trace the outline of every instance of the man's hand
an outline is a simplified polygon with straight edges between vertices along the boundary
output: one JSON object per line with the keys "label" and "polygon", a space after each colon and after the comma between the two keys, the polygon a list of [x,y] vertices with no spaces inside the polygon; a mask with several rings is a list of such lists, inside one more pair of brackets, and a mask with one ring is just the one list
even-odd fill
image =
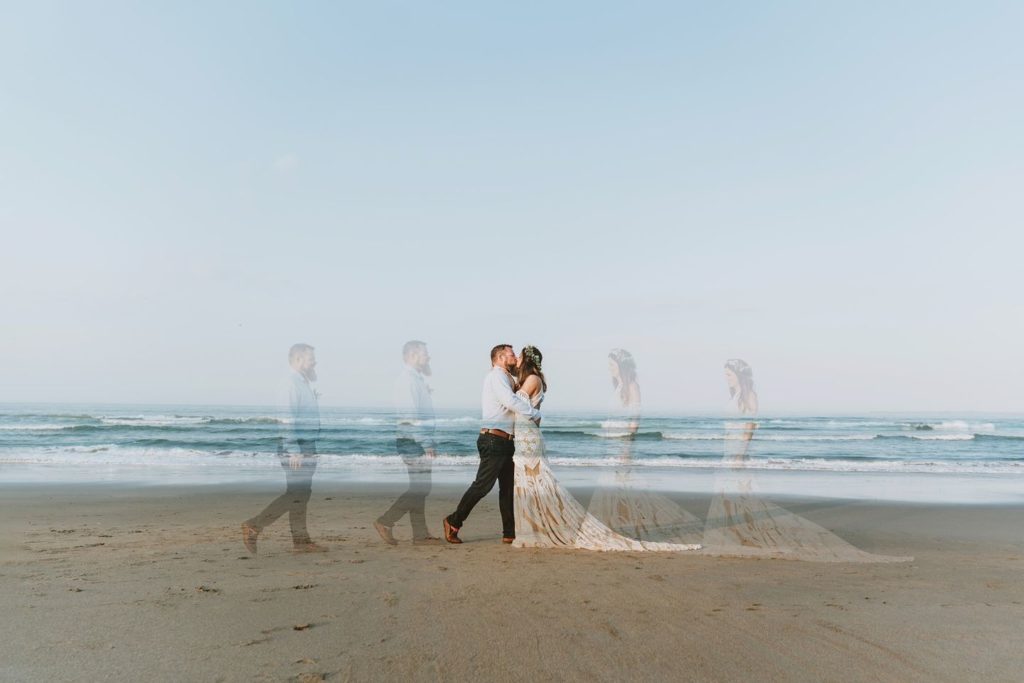
{"label": "man's hand", "polygon": [[303,456],[300,454],[291,454],[289,457],[289,467],[293,470],[297,470],[301,469],[303,461]]}

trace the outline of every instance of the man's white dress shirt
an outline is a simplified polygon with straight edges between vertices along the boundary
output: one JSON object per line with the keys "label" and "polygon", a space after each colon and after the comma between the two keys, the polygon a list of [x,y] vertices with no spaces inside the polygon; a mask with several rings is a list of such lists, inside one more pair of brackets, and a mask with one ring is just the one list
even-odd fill
{"label": "man's white dress shirt", "polygon": [[490,372],[486,375],[483,383],[482,400],[482,418],[481,427],[500,430],[513,434],[515,414],[519,414],[529,419],[536,419],[541,417],[541,412],[532,406],[529,401],[514,393],[512,378],[506,371],[494,365]]}
{"label": "man's white dress shirt", "polygon": [[435,417],[430,388],[424,375],[418,370],[408,365],[404,365],[395,384],[394,401],[397,423],[397,434],[399,438],[408,438],[417,441],[425,448],[434,448],[434,423]]}
{"label": "man's white dress shirt", "polygon": [[285,452],[297,453],[301,450],[298,445],[298,441],[314,441],[318,438],[320,429],[320,415],[317,395],[308,379],[301,373],[292,369],[289,374],[286,384],[287,402],[284,417]]}

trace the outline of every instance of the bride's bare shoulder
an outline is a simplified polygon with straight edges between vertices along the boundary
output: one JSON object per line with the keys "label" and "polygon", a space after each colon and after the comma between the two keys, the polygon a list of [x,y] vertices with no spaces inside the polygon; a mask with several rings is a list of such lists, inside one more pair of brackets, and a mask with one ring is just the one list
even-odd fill
{"label": "bride's bare shoulder", "polygon": [[520,390],[525,392],[531,396],[535,395],[541,389],[541,381],[538,375],[532,374],[523,381]]}

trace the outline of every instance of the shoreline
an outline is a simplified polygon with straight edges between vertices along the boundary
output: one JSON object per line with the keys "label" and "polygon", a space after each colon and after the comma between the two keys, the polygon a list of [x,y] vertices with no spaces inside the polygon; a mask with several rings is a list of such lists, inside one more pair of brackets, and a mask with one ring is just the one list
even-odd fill
{"label": "shoreline", "polygon": [[[1024,474],[925,472],[857,472],[826,470],[770,470],[714,466],[686,468],[639,466],[628,469],[631,486],[647,491],[682,496],[711,496],[726,482],[745,480],[758,494],[775,499],[813,498],[841,501],[883,502],[887,504],[1024,505]],[[284,480],[280,466],[272,455],[245,466],[220,467],[214,463],[195,466],[167,465],[122,465],[14,463],[0,464],[0,489],[41,485],[136,487],[220,487],[277,486]],[[329,456],[321,456],[313,485],[390,487],[403,486],[407,480],[407,469],[396,456],[394,465],[358,466],[337,463]],[[562,484],[576,490],[615,487],[618,468],[609,466],[553,466]],[[463,465],[434,465],[431,476],[434,486],[466,487],[474,476],[477,461],[475,457]]]}

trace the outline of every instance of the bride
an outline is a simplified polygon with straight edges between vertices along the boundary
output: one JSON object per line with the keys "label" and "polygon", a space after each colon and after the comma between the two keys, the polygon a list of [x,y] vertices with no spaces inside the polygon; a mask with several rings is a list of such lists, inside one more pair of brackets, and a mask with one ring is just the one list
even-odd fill
{"label": "bride", "polygon": [[614,472],[606,473],[601,484],[590,499],[588,511],[614,531],[627,537],[647,541],[665,541],[675,543],[700,543],[703,535],[703,522],[665,495],[637,485],[633,472],[633,451],[639,431],[641,414],[641,394],[636,362],[631,353],[623,348],[615,348],[608,353],[608,367],[614,389],[608,419],[602,423],[602,433],[617,462]]}
{"label": "bride", "polygon": [[758,425],[754,420],[758,410],[758,397],[754,387],[752,367],[742,359],[729,359],[724,367],[730,395],[742,420],[726,422],[724,465],[716,476],[716,494],[712,499],[707,518],[704,537],[705,554],[717,556],[774,558],[823,562],[904,562],[914,558],[879,555],[860,550],[827,529],[781,507],[758,493],[750,468],[749,448]]}
{"label": "bride", "polygon": [[[591,514],[560,484],[551,470],[546,456],[544,439],[538,424],[517,414],[515,423],[514,490],[514,506],[516,525],[516,537],[512,547],[556,548],[560,547],[604,551],[680,551],[701,549],[701,545],[646,541],[629,538],[615,532]],[[517,393],[537,408],[542,404],[547,387],[542,368],[542,354],[535,346],[525,346],[518,359]]]}

